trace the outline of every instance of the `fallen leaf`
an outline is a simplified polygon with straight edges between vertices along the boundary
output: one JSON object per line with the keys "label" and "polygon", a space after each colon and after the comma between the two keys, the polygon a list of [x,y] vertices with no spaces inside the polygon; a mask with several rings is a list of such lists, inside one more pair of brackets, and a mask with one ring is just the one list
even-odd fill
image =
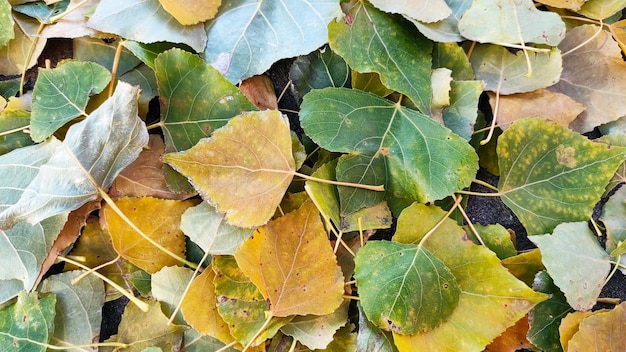
{"label": "fallen leaf", "polygon": [[[223,352],[235,352],[240,351],[232,347],[226,347],[224,343],[210,336],[204,335],[192,329],[184,331],[184,340],[183,351],[188,352],[196,352],[217,351],[219,350]],[[250,349],[249,352],[264,352],[262,351],[255,351],[254,349]]]}
{"label": "fallen leaf", "polygon": [[[251,239],[246,240],[237,250],[235,257],[241,269],[261,290],[269,301],[271,314],[276,317],[286,317],[292,315],[305,315],[310,314],[321,315],[333,313],[343,300],[344,284],[342,272],[338,265],[317,210],[312,202],[307,202],[296,211],[277,219],[258,229]],[[240,256],[244,256],[252,260],[239,260]],[[253,266],[258,260],[259,266]]]}
{"label": "fallen leaf", "polygon": [[[37,63],[37,59],[46,45],[47,40],[43,38],[39,38],[36,42],[34,39],[35,34],[39,26],[39,22],[23,15],[15,13],[12,17],[16,20],[17,24],[14,28],[14,38],[9,41],[6,45],[0,47],[0,74],[8,76],[21,74],[23,70],[29,69]],[[35,48],[30,53],[30,47]],[[30,56],[30,61],[26,61]]]}
{"label": "fallen leaf", "polygon": [[277,98],[274,89],[273,83],[267,75],[255,75],[244,80],[239,86],[239,88],[244,95],[260,110],[278,110]]}
{"label": "fallen leaf", "polygon": [[8,345],[14,350],[41,352],[46,351],[46,346],[55,329],[54,325],[56,298],[54,294],[44,294],[37,292],[28,293],[24,291],[18,297],[16,302],[0,310],[0,345],[8,349]]}
{"label": "fallen leaf", "polygon": [[[568,32],[567,36],[559,46],[560,51],[568,54],[563,57],[563,70],[560,81],[548,89],[565,94],[584,105],[586,110],[569,125],[574,130],[581,133],[591,131],[595,127],[618,119],[626,114],[626,106],[618,102],[626,98],[626,93],[623,93],[626,85],[626,64],[623,60],[619,46],[609,33],[593,25],[584,25],[575,28]],[[584,42],[584,49],[574,49]],[[590,66],[594,70],[587,70]]]}
{"label": "fallen leaf", "polygon": [[523,349],[531,349],[535,346],[530,343],[526,337],[527,332],[529,327],[528,322],[528,317],[524,316],[523,318],[517,321],[514,325],[510,327],[501,335],[495,339],[485,348],[484,352],[514,352]]}
{"label": "fallen leaf", "polygon": [[[47,38],[78,38],[93,37],[98,35],[97,31],[87,26],[85,19],[87,17],[91,14],[92,9],[98,4],[98,0],[89,0],[81,3],[82,0],[70,0],[66,8],[73,9],[60,18],[52,25],[46,25],[40,36]],[[63,11],[59,11],[56,15],[60,14]]]}
{"label": "fallen leaf", "polygon": [[[147,236],[175,254],[184,257],[185,249],[185,236],[179,228],[180,218],[184,211],[193,205],[192,201],[163,200],[149,197],[141,198],[120,198],[115,203],[128,219],[133,223]],[[154,273],[166,266],[172,266],[180,264],[176,259],[163,252],[144,238],[132,228],[109,206],[105,205],[103,209],[103,218],[115,249],[121,256],[140,268],[150,273]],[[145,216],[145,214],[159,214],[159,216]]]}
{"label": "fallen leaf", "polygon": [[328,36],[327,23],[342,14],[338,3],[324,0],[293,0],[277,6],[270,2],[258,2],[254,0],[233,0],[222,3],[215,19],[207,24],[208,41],[204,53],[205,59],[221,72],[230,82],[237,83],[246,78],[265,72],[275,62],[281,59],[307,54],[326,43]]}
{"label": "fallen leaf", "polygon": [[507,258],[501,261],[502,265],[506,268],[517,278],[531,287],[533,286],[534,279],[537,273],[545,269],[545,268],[541,260],[541,252],[536,247],[535,249],[520,253],[520,254]]}
{"label": "fallen leaf", "polygon": [[606,229],[607,238],[606,239],[606,250],[611,256],[615,256],[623,254],[623,245],[626,241],[626,220],[624,217],[624,213],[626,209],[626,188],[621,187],[609,198],[602,209],[602,213],[600,219],[603,223]]}
{"label": "fallen leaf", "polygon": [[11,5],[8,1],[4,0],[0,2],[0,27],[5,29],[0,34],[0,47],[5,46],[15,35],[13,26],[14,22],[13,18],[11,15]]}
{"label": "fallen leaf", "polygon": [[[10,131],[15,129],[24,128],[28,126],[30,122],[30,112],[19,110],[10,110],[7,109],[0,111],[0,134],[4,132]],[[33,142],[29,134],[25,131],[21,131],[8,134],[9,135],[0,135],[0,156],[13,150],[33,144]]]}
{"label": "fallen leaf", "polygon": [[349,300],[345,300],[334,312],[327,315],[315,315],[297,316],[280,329],[283,333],[294,338],[300,343],[312,350],[326,349],[329,344],[334,340],[334,336],[337,330],[347,324],[348,320],[348,316]]}
{"label": "fallen leaf", "polygon": [[589,311],[581,312],[575,311],[571,312],[564,317],[561,321],[559,328],[560,341],[563,351],[569,351],[569,342],[574,335],[579,331],[581,321],[587,317],[605,312],[609,310],[603,309],[596,311]]}
{"label": "fallen leaf", "polygon": [[610,311],[592,315],[583,319],[580,324],[579,330],[568,343],[568,351],[577,352],[588,351],[590,346],[594,346],[595,351],[621,351],[626,345],[626,339],[623,334],[619,333],[620,329],[626,324],[626,303],[621,303]]}
{"label": "fallen leaf", "polygon": [[506,130],[512,123],[518,120],[529,117],[542,117],[567,127],[580,114],[585,110],[584,106],[564,94],[558,93],[545,89],[540,89],[531,92],[508,95],[499,95],[498,110],[499,111],[495,112],[496,96],[494,92],[488,92],[490,105],[492,109],[497,115],[498,125],[502,130]]}
{"label": "fallen leaf", "polygon": [[[167,266],[162,268],[158,271],[151,275],[151,288],[152,296],[161,303],[161,308],[164,314],[172,319],[172,315],[182,298],[188,283],[193,279],[194,271],[186,267],[176,266]],[[185,325],[186,323],[183,317],[181,310],[178,310],[176,315],[173,319],[173,324]]]}
{"label": "fallen leaf", "polygon": [[564,294],[569,305],[575,309],[581,311],[589,310],[594,306],[609,273],[611,268],[610,258],[600,245],[589,228],[587,222],[578,222],[574,223],[563,223],[555,227],[553,234],[534,236],[528,238],[542,251],[542,261],[551,277]]}
{"label": "fallen leaf", "polygon": [[582,6],[577,12],[587,17],[598,20],[605,19],[613,15],[623,9],[626,4],[623,0],[614,0],[610,1],[600,0],[590,0],[585,2]]}
{"label": "fallen leaf", "polygon": [[[487,225],[473,224],[474,228],[480,236],[485,246],[492,251],[502,260],[516,255],[517,251],[515,247],[511,232],[510,232],[500,224]],[[464,230],[468,233],[468,237],[476,244],[482,244],[478,240],[469,226],[465,226]]]}
{"label": "fallen leaf", "polygon": [[393,337],[390,332],[382,330],[368,320],[365,315],[360,304],[357,305],[359,312],[359,319],[357,339],[356,343],[357,347],[357,351],[368,352],[397,352],[397,349],[393,341]]}
{"label": "fallen leaf", "polygon": [[296,94],[300,100],[307,93],[314,89],[319,89],[329,87],[343,87],[350,83],[351,70],[342,57],[326,46],[305,56],[299,56],[293,63],[290,70],[289,77],[293,84],[292,89]]}
{"label": "fallen leaf", "polygon": [[363,73],[374,72],[380,74],[382,83],[386,86],[408,96],[418,107],[423,113],[429,113],[432,94],[430,81],[431,71],[431,61],[430,50],[432,43],[420,35],[416,35],[410,24],[398,22],[393,16],[382,12],[365,2],[360,2],[351,8],[345,20],[333,21],[328,25],[328,41],[333,51],[342,56],[352,69]]}
{"label": "fallen leaf", "polygon": [[594,205],[599,201],[605,187],[626,155],[625,149],[592,142],[585,137],[571,131],[564,127],[540,118],[530,118],[515,122],[499,137],[497,149],[500,173],[501,177],[498,186],[503,202],[516,214],[530,236],[549,233],[560,223],[586,220],[590,218]]}
{"label": "fallen leaf", "polygon": [[159,0],[160,3],[166,11],[174,17],[181,25],[193,25],[214,18],[221,4],[221,0],[186,0],[182,1],[164,0]]}
{"label": "fallen leaf", "polygon": [[142,150],[137,159],[122,171],[115,180],[109,193],[113,198],[126,197],[142,197],[146,196],[164,199],[183,200],[192,197],[194,193],[176,193],[169,190],[166,183],[163,171],[163,162],[161,158],[165,152],[165,146],[160,136],[156,135],[150,135],[148,145]]}
{"label": "fallen leaf", "polygon": [[557,13],[537,10],[532,0],[501,0],[497,1],[483,0],[475,0],[458,22],[458,27],[462,36],[468,39],[482,43],[504,43],[517,44],[529,43],[556,45],[565,37],[565,24]]}
{"label": "fallen leaf", "polygon": [[202,273],[194,279],[181,305],[181,311],[185,320],[189,325],[202,334],[211,336],[227,344],[233,342],[234,340],[230,333],[228,325],[218,313],[217,306],[217,299],[214,281],[215,273],[212,267],[207,267]]}
{"label": "fallen leaf", "polygon": [[536,2],[549,6],[559,8],[563,8],[575,11],[579,10],[582,5],[587,1],[585,0],[540,0]]}
{"label": "fallen leaf", "polygon": [[418,21],[429,23],[442,20],[448,17],[452,12],[444,0],[436,0],[432,1],[428,0],[412,1],[404,1],[374,0],[370,2],[382,11],[404,15]]}
{"label": "fallen leaf", "polygon": [[475,126],[478,115],[478,107],[479,99],[484,89],[484,84],[480,81],[451,81],[450,99],[451,103],[443,109],[442,116],[444,126],[448,128],[469,142],[474,133]]}
{"label": "fallen leaf", "polygon": [[472,4],[472,2],[463,0],[446,0],[446,3],[450,8],[452,12],[448,17],[442,20],[430,23],[426,23],[408,18],[418,29],[426,37],[436,42],[446,43],[447,42],[460,42],[466,39],[459,34],[458,24],[460,19],[465,12]]}
{"label": "fallen leaf", "polygon": [[626,20],[621,20],[616,22],[609,25],[610,26],[610,30],[621,49],[623,53],[626,53]]}
{"label": "fallen leaf", "polygon": [[288,121],[280,112],[273,110],[245,113],[231,119],[227,125],[214,132],[211,138],[201,140],[192,148],[183,152],[166,154],[163,160],[188,177],[203,199],[216,207],[218,211],[225,212],[229,223],[236,226],[252,228],[266,223],[274,213],[294,175],[295,163],[292,153],[292,142]]}

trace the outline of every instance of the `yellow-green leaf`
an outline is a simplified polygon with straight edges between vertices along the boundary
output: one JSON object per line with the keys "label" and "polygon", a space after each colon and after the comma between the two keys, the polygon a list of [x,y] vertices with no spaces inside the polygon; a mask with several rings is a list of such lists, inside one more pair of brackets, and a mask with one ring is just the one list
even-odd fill
{"label": "yellow-green leaf", "polygon": [[243,113],[230,120],[227,125],[215,131],[211,137],[202,140],[192,148],[183,152],[166,154],[163,159],[180,172],[187,176],[204,199],[216,207],[220,211],[226,213],[227,219],[232,225],[244,227],[254,227],[266,223],[274,213],[293,177],[295,170],[295,163],[292,153],[292,143],[289,125],[286,118],[277,110]]}

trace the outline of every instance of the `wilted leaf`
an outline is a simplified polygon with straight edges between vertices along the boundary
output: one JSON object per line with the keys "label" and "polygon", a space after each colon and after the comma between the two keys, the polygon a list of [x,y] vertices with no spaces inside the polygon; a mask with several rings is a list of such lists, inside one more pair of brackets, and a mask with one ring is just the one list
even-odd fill
{"label": "wilted leaf", "polygon": [[239,88],[244,95],[260,110],[264,110],[268,109],[277,111],[278,107],[277,99],[273,84],[269,76],[265,75],[256,75],[246,79],[240,83]]}
{"label": "wilted leaf", "polygon": [[254,230],[233,226],[226,222],[225,215],[217,212],[212,206],[205,202],[186,210],[181,219],[180,229],[195,243],[204,251],[214,255],[234,255],[236,248],[246,239],[251,236]]}
{"label": "wilted leaf", "polygon": [[0,33],[0,48],[7,44],[10,40],[14,38],[15,33],[13,27],[14,23],[13,18],[11,15],[11,6],[7,0],[0,0],[0,28],[4,28]]}
{"label": "wilted leaf", "polygon": [[[34,169],[0,177],[0,189],[6,187],[6,182],[11,183],[20,178],[32,179],[32,182],[7,191],[7,198],[2,197],[3,207],[5,199],[20,197],[17,202],[4,209],[0,214],[1,227],[8,228],[20,221],[38,222],[48,217],[76,209],[88,201],[96,199],[99,187],[108,189],[118,173],[134,160],[148,140],[147,132],[144,124],[137,116],[137,108],[136,101],[138,89],[120,82],[111,98],[81,122],[71,126],[62,145],[57,142],[51,158],[38,169]],[[18,157],[26,153],[25,147],[1,157],[6,158]],[[4,164],[0,158],[0,165]]]}
{"label": "wilted leaf", "polygon": [[[312,202],[307,202],[296,211],[272,221],[257,230],[252,239],[246,240],[237,250],[235,256],[241,269],[259,287],[269,301],[272,315],[278,317],[313,314],[320,315],[332,313],[343,301],[344,284],[341,270],[338,265],[317,210]],[[244,256],[247,260],[240,260],[240,256]],[[259,265],[255,266],[256,261]]]}
{"label": "wilted leaf", "polygon": [[624,149],[591,142],[586,138],[552,122],[547,122],[539,117],[517,121],[499,137],[497,149],[501,177],[498,185],[503,202],[515,213],[530,235],[550,233],[559,223],[586,220],[590,218],[594,206],[600,198],[606,185],[626,155]]}
{"label": "wilted leaf", "polygon": [[211,138],[204,139],[187,151],[165,155],[163,159],[184,175],[188,176],[194,186],[205,200],[214,205],[220,212],[225,212],[228,222],[235,226],[254,227],[265,223],[270,219],[292,180],[295,170],[295,163],[292,153],[292,141],[287,118],[277,111],[268,111],[245,113],[237,116],[230,120],[227,125],[214,132]]}
{"label": "wilted leaf", "polygon": [[183,341],[183,333],[186,328],[182,326],[172,324],[168,324],[168,319],[161,311],[160,303],[155,300],[149,300],[150,309],[147,313],[143,312],[134,304],[128,304],[125,309],[121,319],[116,337],[116,341],[130,345],[123,351],[134,352],[140,352],[149,347],[159,347],[165,351],[179,351]]}
{"label": "wilted leaf", "polygon": [[371,178],[378,178],[390,195],[414,199],[422,202],[426,202],[444,198],[457,190],[467,187],[475,175],[477,168],[477,156],[469,144],[458,136],[426,116],[369,93],[338,88],[329,88],[308,93],[301,107],[300,116],[302,126],[309,137],[321,147],[335,152],[354,153],[363,161],[360,173],[353,173],[357,179],[345,180],[360,183],[358,179]]}
{"label": "wilted leaf", "polygon": [[508,94],[528,92],[551,86],[560,80],[562,67],[562,60],[560,52],[554,48],[549,53],[539,52],[528,52],[529,58],[532,68],[532,76],[528,77],[528,65],[524,54],[521,50],[515,54],[511,53],[504,47],[496,45],[477,45],[474,50],[470,59],[476,75],[476,79],[483,80],[486,84],[486,90],[493,91],[498,91],[502,94]]}
{"label": "wilted leaf", "polygon": [[588,351],[590,346],[594,347],[595,351],[621,351],[626,345],[626,338],[623,334],[619,333],[626,323],[626,303],[621,303],[610,311],[594,315],[584,318],[580,324],[579,330],[572,338],[569,342],[568,351],[577,352]]}
{"label": "wilted leaf", "polygon": [[216,305],[217,300],[214,281],[215,273],[212,267],[208,267],[202,273],[194,279],[181,305],[181,311],[185,320],[196,330],[202,334],[211,336],[225,343],[230,343],[234,340],[230,334],[228,326],[221,316],[218,313]]}
{"label": "wilted leaf", "polygon": [[[129,220],[133,223],[147,236],[175,254],[184,257],[185,245],[185,238],[179,227],[180,217],[187,208],[194,204],[190,201],[163,200],[149,197],[141,198],[121,198],[115,202]],[[172,266],[180,263],[168,254],[163,252],[145,239],[125,222],[109,205],[103,206],[104,220],[111,237],[114,248],[121,256],[140,268],[150,273],[154,273],[166,266]],[[158,214],[158,216],[146,216],[146,214]]]}
{"label": "wilted leaf", "polygon": [[79,270],[53,275],[44,280],[39,288],[41,292],[48,292],[56,295],[56,314],[54,320],[54,333],[49,340],[50,344],[60,347],[66,347],[68,351],[78,352],[82,348],[70,348],[70,346],[91,344],[99,339],[102,319],[102,309],[105,299],[104,284],[102,280],[90,274],[74,284],[73,280],[85,272]]}
{"label": "wilted leaf", "polygon": [[527,336],[530,342],[545,352],[559,352],[563,351],[559,338],[559,332],[562,319],[569,313],[574,311],[567,302],[565,296],[554,283],[552,279],[546,271],[541,271],[536,276],[532,287],[536,291],[549,294],[550,298],[536,305],[529,313],[529,321],[530,325]]}
{"label": "wilted leaf", "polygon": [[[540,89],[531,92],[508,95],[501,95],[499,98],[497,115],[498,125],[503,131],[512,123],[518,120],[529,117],[543,117],[566,127],[581,113],[585,110],[584,106],[564,94],[558,93],[545,89]],[[489,96],[489,103],[495,112],[496,96],[494,92],[488,92]]]}
{"label": "wilted leaf", "polygon": [[182,25],[160,6],[159,0],[132,0],[126,1],[122,4],[115,0],[102,0],[99,4],[87,23],[90,27],[103,32],[117,34],[127,39],[133,40],[144,43],[151,43],[164,41],[187,44],[195,50],[200,52],[204,49],[207,39],[203,24],[186,26]]}
{"label": "wilted leaf", "polygon": [[327,315],[315,316],[317,315],[297,316],[280,329],[282,332],[292,337],[302,344],[313,350],[325,349],[333,340],[334,335],[336,331],[348,322],[348,314],[349,300],[345,300],[334,312]]}
{"label": "wilted leaf", "polygon": [[542,261],[555,283],[563,292],[570,306],[578,310],[589,310],[594,306],[611,268],[608,254],[602,248],[589,228],[586,221],[575,223],[564,223],[557,226],[552,234],[528,237],[532,242],[538,246],[542,253]]}
{"label": "wilted leaf", "polygon": [[20,293],[16,302],[0,310],[0,345],[8,352],[10,345],[12,350],[17,351],[40,352],[46,351],[46,345],[54,330],[54,325],[56,297],[52,294],[41,294],[35,291],[29,294],[25,292]]}
{"label": "wilted leaf", "polygon": [[[23,70],[30,68],[37,63],[37,59],[46,45],[46,38],[35,38],[35,34],[39,26],[39,22],[19,14],[15,14],[14,18],[19,20],[18,25],[14,26],[15,31],[14,38],[9,41],[5,46],[0,47],[0,75],[16,75],[21,74]],[[30,56],[29,55],[31,47],[34,48]],[[26,63],[28,57],[31,59]],[[25,62],[27,67],[24,67]]]}
{"label": "wilted leaf", "polygon": [[514,352],[523,349],[531,349],[535,346],[530,343],[526,337],[527,332],[529,327],[527,315],[510,327],[501,335],[499,336],[485,348],[484,352]]}
{"label": "wilted leaf", "polygon": [[[481,246],[477,246],[467,239],[464,231],[451,219],[446,219],[424,243],[424,247],[436,255],[441,262],[448,267],[457,281],[461,291],[457,307],[443,324],[429,332],[415,335],[402,335],[394,334],[394,339],[400,351],[473,350],[482,350],[487,344],[522,317],[536,304],[546,299],[546,295],[533,291],[517,279],[501,266],[499,260],[494,253]],[[445,212],[437,207],[415,203],[403,211],[398,220],[398,225],[394,240],[403,242],[416,243],[441,219],[445,216]]]}
{"label": "wilted leaf", "polygon": [[[151,276],[151,290],[153,297],[161,303],[161,307],[165,315],[170,317],[183,297],[183,294],[189,282],[193,277],[193,271],[188,268],[177,266],[168,266],[161,269]],[[180,325],[185,324],[181,311],[179,310],[173,322]]]}
{"label": "wilted leaf", "polygon": [[182,1],[164,0],[159,0],[160,3],[166,11],[170,14],[182,25],[193,25],[213,18],[217,12],[218,8],[221,4],[221,0],[186,0]]}
{"label": "wilted leaf", "polygon": [[582,6],[577,12],[587,17],[598,20],[605,19],[620,11],[626,6],[626,2],[623,0],[590,0],[585,2]]}
{"label": "wilted leaf", "polygon": [[254,0],[232,0],[223,3],[216,18],[210,22],[207,28],[208,40],[204,58],[221,72],[230,82],[237,83],[246,78],[265,72],[272,64],[280,59],[307,54],[327,42],[327,24],[334,18],[342,14],[338,3],[324,0],[292,0],[278,5],[272,2],[258,2]]}
{"label": "wilted leaf", "polygon": [[357,338],[357,351],[362,352],[398,352],[393,341],[393,336],[388,332],[380,329],[369,321],[364,313],[360,304],[358,304],[359,314],[359,326]]}
{"label": "wilted leaf", "polygon": [[164,129],[166,148],[166,152],[179,151],[189,149],[201,139],[210,135],[214,130],[225,125],[228,120],[244,111],[255,110],[255,108],[239,90],[225,79],[213,68],[205,63],[197,56],[179,49],[171,49],[157,56],[154,62],[155,70],[159,87],[159,95],[164,105],[161,111],[161,123]]}
{"label": "wilted leaf", "polygon": [[[583,104],[587,109],[570,125],[574,130],[581,133],[590,131],[596,126],[613,121],[626,114],[626,106],[620,103],[626,96],[625,90],[626,84],[626,63],[622,60],[621,50],[609,33],[593,25],[583,25],[570,30],[565,39],[559,46],[560,51],[568,54],[563,56],[563,71],[560,81],[549,89],[562,93]],[[574,49],[584,42],[584,49]]]}
{"label": "wilted leaf", "polygon": [[67,219],[67,214],[52,217],[44,220],[37,224],[31,225],[25,222],[19,223],[11,229],[6,231],[0,230],[0,304],[12,298],[20,292],[25,290],[30,291],[37,281],[43,264],[55,240],[62,229]]}
{"label": "wilted leaf", "polygon": [[459,21],[458,26],[460,33],[465,38],[483,43],[503,43],[520,44],[527,43],[546,44],[555,46],[565,37],[565,25],[558,14],[552,12],[540,11],[531,0],[501,0],[497,1],[485,0],[475,0]]}
{"label": "wilted leaf", "polygon": [[112,76],[104,67],[92,62],[85,62],[71,61],[60,65],[53,69],[40,69],[33,93],[33,102],[31,122],[31,136],[35,142],[40,142],[52,135],[55,131],[66,123],[79,116],[86,116],[85,108],[90,96],[101,92],[108,84]]}
{"label": "wilted leaf", "polygon": [[352,7],[344,19],[332,22],[328,25],[329,31],[329,43],[334,52],[342,56],[352,69],[362,72],[375,72],[381,75],[381,80],[386,86],[406,95],[425,113],[430,112],[430,100],[432,95],[430,82],[431,68],[431,57],[432,43],[415,32],[409,23],[397,21],[396,17],[384,13],[364,2],[360,2]]}
{"label": "wilted leaf", "polygon": [[376,0],[372,0],[371,3],[382,11],[400,14],[416,20],[429,23],[443,20],[451,14],[451,10],[444,0],[434,0],[402,1]]}
{"label": "wilted leaf", "polygon": [[175,193],[169,190],[166,184],[163,172],[163,163],[161,159],[164,153],[165,146],[160,136],[156,135],[150,135],[148,146],[142,150],[136,160],[123,170],[115,180],[109,193],[114,197],[140,197],[147,196],[165,199],[184,200],[194,195],[187,193]]}
{"label": "wilted leaf", "polygon": [[383,241],[374,241],[366,244],[355,256],[355,274],[356,284],[359,290],[360,303],[369,320],[381,328],[400,334],[407,335],[431,331],[446,321],[456,308],[459,300],[460,288],[451,270],[429,251],[414,244]]}
{"label": "wilted leaf", "polygon": [[350,69],[341,56],[336,55],[328,46],[304,56],[298,57],[293,63],[290,70],[289,77],[293,84],[293,90],[297,95],[300,98],[313,89],[319,89],[329,87],[343,87],[350,83]]}

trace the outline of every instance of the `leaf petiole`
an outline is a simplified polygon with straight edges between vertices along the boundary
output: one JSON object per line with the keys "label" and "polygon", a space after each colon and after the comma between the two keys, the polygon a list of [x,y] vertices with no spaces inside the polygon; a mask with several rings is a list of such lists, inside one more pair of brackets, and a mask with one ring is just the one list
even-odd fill
{"label": "leaf petiole", "polygon": [[267,312],[268,317],[264,323],[250,340],[247,344],[243,349],[242,352],[245,352],[249,350],[249,349],[257,338],[264,332],[273,317],[273,316],[270,310],[269,312]]}
{"label": "leaf petiole", "polygon": [[444,217],[443,217],[423,236],[418,244],[418,251],[420,250],[427,239],[436,231],[438,227],[442,225],[443,223],[452,213],[459,205],[463,198],[464,197],[458,197],[458,200],[455,196],[455,202],[451,208],[445,215]]}
{"label": "leaf petiole", "polygon": [[27,338],[21,337],[17,337],[5,332],[0,332],[0,335],[8,336],[11,340],[24,341],[36,345],[44,347],[51,350],[64,350],[80,348],[106,347],[115,347],[126,348],[130,346],[124,343],[116,342],[104,342],[100,343],[79,345],[63,346],[58,346],[52,345]]}
{"label": "leaf petiole", "polygon": [[374,186],[376,185],[368,185],[352,183],[337,181],[328,180],[315,177],[304,174],[298,172],[294,172],[294,175],[304,179],[317,182],[330,184],[339,186],[343,186],[356,188],[360,188],[375,191],[384,191],[384,186],[382,185]]}
{"label": "leaf petiole", "polygon": [[28,133],[27,131],[30,127],[30,125],[26,125],[28,126],[25,126],[9,130],[2,132],[0,132],[0,137],[14,133],[22,131],[24,131],[24,133]]}

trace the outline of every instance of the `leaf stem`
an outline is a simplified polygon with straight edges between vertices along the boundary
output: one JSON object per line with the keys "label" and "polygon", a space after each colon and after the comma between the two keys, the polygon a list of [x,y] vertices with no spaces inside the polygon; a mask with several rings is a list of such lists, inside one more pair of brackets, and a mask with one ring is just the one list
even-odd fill
{"label": "leaf stem", "polygon": [[328,180],[315,177],[304,174],[298,172],[294,172],[294,175],[306,180],[335,185],[339,186],[343,186],[356,188],[360,188],[375,191],[384,191],[384,186],[382,185],[377,186],[371,185],[360,184],[345,182]]}
{"label": "leaf stem", "polygon": [[116,83],[116,76],[119,63],[124,46],[125,41],[120,41],[120,42],[117,47],[114,58],[111,73],[111,79],[109,85],[108,97],[112,97],[113,93]]}
{"label": "leaf stem", "polygon": [[460,190],[460,191],[455,192],[459,194],[478,196],[495,197],[499,197],[503,195],[505,193],[500,192],[494,193],[483,193],[479,192],[467,191]]}
{"label": "leaf stem", "polygon": [[[482,246],[486,247],[485,243],[479,233],[474,226],[472,222],[463,208],[463,207],[458,206],[459,210],[470,228],[470,229],[477,238],[481,244]],[[452,198],[455,198],[454,194]]]}
{"label": "leaf stem", "polygon": [[418,244],[418,252],[423,246],[423,245],[426,241],[438,228],[440,226],[446,221],[451,214],[459,205],[463,198],[459,196],[457,200],[457,198],[453,196],[455,200],[455,202],[451,208],[433,227],[423,236]]}
{"label": "leaf stem", "polygon": [[12,134],[13,133],[19,132],[21,131],[25,131],[24,133],[29,133],[24,130],[28,130],[30,127],[30,125],[26,125],[28,126],[25,126],[6,131],[0,132],[0,137]]}
{"label": "leaf stem", "polygon": [[237,343],[237,341],[234,341],[230,343],[225,345],[225,346],[219,349],[214,352],[223,352],[232,347],[236,345]]}
{"label": "leaf stem", "polygon": [[[100,270],[100,269],[113,264],[118,261],[121,257],[119,254],[113,259],[100,265],[93,268],[90,268],[85,272],[73,279],[72,278],[71,284],[73,285],[77,283],[85,277],[90,274],[94,271]],[[69,255],[65,257],[71,259]]]}
{"label": "leaf stem", "polygon": [[168,320],[168,325],[173,323],[173,321],[176,315],[181,308],[183,302],[192,284],[194,279],[198,276],[198,274],[202,269],[202,263],[208,258],[209,254],[209,250],[212,244],[205,252],[197,267],[195,269],[191,278],[187,284],[176,307],[170,316]]}
{"label": "leaf stem", "polygon": [[604,283],[603,282],[603,286],[607,284],[609,281],[614,275],[621,264],[621,255],[617,255],[617,260],[612,270],[607,277]]}
{"label": "leaf stem", "polygon": [[502,46],[507,47],[524,50],[532,51],[534,52],[547,53],[551,51],[551,49],[547,48],[538,48],[534,47],[526,46],[522,44],[518,44],[499,42],[494,42],[493,44]]}
{"label": "leaf stem", "polygon": [[24,63],[23,64],[23,68],[21,74],[20,86],[19,93],[22,97],[25,81],[25,75],[28,68],[34,52],[40,37],[39,36],[42,32],[46,25],[43,21],[38,28],[35,36],[33,37],[28,36],[25,31],[24,34],[27,35],[31,40],[31,45],[29,46],[29,50]]}
{"label": "leaf stem", "polygon": [[475,178],[472,182],[490,189],[496,192],[499,192],[498,188],[482,180],[476,179]]}
{"label": "leaf stem", "polygon": [[70,9],[68,9],[64,12],[56,16],[51,17],[49,20],[51,24],[52,24],[73,12],[86,4],[89,0],[83,0]]}
{"label": "leaf stem", "polygon": [[494,109],[491,123],[489,127],[488,134],[486,138],[480,141],[480,145],[486,145],[491,139],[493,135],[495,128],[496,125],[499,108],[500,93],[500,89],[502,84],[502,76],[500,80],[499,80],[497,88],[495,92],[496,94],[495,105]]}
{"label": "leaf stem", "polygon": [[160,250],[167,254],[173,258],[190,267],[195,269],[197,265],[191,261],[187,260],[172,252],[168,249],[164,247],[153,239],[148,236],[135,225],[117,206],[114,201],[110,198],[108,194],[98,187],[99,192],[101,196],[105,201],[115,212],[119,216],[134,230],[147,241]]}
{"label": "leaf stem", "polygon": [[620,298],[602,297],[601,297],[596,300],[597,303],[602,303],[614,305],[618,305],[622,302]]}
{"label": "leaf stem", "polygon": [[52,345],[27,338],[22,337],[18,337],[5,332],[0,331],[0,335],[8,336],[11,340],[24,341],[36,345],[44,347],[48,349],[55,350],[64,350],[80,348],[105,347],[115,347],[126,348],[130,345],[119,342],[106,342],[91,344],[76,345],[66,346],[58,346]]}
{"label": "leaf stem", "polygon": [[155,123],[146,127],[147,129],[148,130],[164,127],[164,124],[161,122],[157,122],[159,123]]}
{"label": "leaf stem", "polygon": [[568,52],[561,53],[561,57],[563,57],[570,54],[575,51],[581,48],[589,43],[599,35],[603,30],[603,23],[600,19],[600,25],[598,31],[595,33],[590,37],[581,43],[567,51]]}
{"label": "leaf stem", "polygon": [[[150,308],[148,304],[140,300],[128,291],[120,286],[116,283],[105,276],[96,271],[91,271],[92,274],[98,277],[109,284],[125,296],[144,312],[148,312]],[[58,259],[69,263],[79,267],[90,272],[90,268],[78,262],[62,256],[58,256]]]}

